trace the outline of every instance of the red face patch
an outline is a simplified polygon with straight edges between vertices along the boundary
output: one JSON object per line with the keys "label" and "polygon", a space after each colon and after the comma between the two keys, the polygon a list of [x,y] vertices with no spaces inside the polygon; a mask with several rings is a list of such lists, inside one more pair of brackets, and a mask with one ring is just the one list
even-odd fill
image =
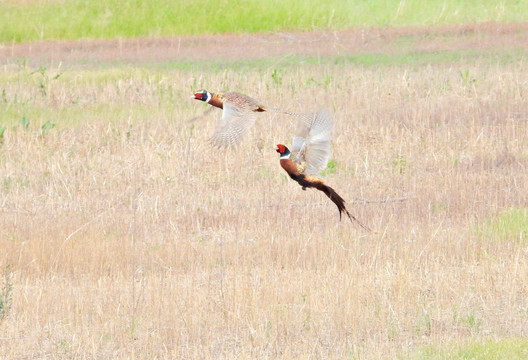
{"label": "red face patch", "polygon": [[195,93],[194,95],[196,99],[202,100],[202,93]]}
{"label": "red face patch", "polygon": [[285,146],[281,144],[279,144],[277,145],[278,151],[281,155],[282,154],[285,152]]}

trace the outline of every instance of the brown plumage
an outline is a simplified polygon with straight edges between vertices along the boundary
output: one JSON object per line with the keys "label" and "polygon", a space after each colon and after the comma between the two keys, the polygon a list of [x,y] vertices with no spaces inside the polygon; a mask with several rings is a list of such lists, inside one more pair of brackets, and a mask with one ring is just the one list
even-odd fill
{"label": "brown plumage", "polygon": [[214,146],[219,147],[237,146],[240,141],[254,124],[256,119],[256,113],[267,111],[293,115],[292,113],[269,107],[250,97],[236,92],[231,92],[211,93],[206,90],[199,90],[192,98],[203,101],[214,107],[222,109],[222,115],[221,122],[210,140]]}
{"label": "brown plumage", "polygon": [[331,116],[323,109],[314,114],[308,114],[300,119],[298,129],[292,144],[292,153],[287,147],[282,144],[277,145],[276,151],[280,154],[280,163],[282,168],[287,172],[290,177],[301,185],[304,191],[307,188],[314,188],[321,191],[326,194],[337,207],[341,219],[343,211],[351,221],[356,221],[363,229],[371,230],[364,225],[346,209],[345,201],[334,189],[327,185],[319,173],[322,169],[326,168],[330,156],[333,127],[333,122]]}

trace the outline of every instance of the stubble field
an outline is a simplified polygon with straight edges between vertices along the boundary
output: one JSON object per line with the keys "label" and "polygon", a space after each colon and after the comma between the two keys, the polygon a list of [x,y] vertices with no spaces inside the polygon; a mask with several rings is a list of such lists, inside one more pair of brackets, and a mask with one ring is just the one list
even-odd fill
{"label": "stubble field", "polygon": [[[400,358],[523,358],[528,355],[528,221],[528,89],[527,34],[523,27],[503,34],[491,25],[478,31],[456,31],[427,34],[412,31],[385,37],[376,35],[376,50],[361,32],[350,34],[369,51],[362,54],[353,45],[343,48],[337,33],[329,34],[322,55],[288,53],[303,34],[282,37],[283,52],[273,58],[253,59],[259,44],[244,43],[248,61],[183,59],[178,63],[152,59],[143,64],[129,58],[118,60],[77,58],[75,49],[67,51],[72,58],[54,59],[12,46],[0,71],[0,237],[2,281],[0,308],[0,357],[5,359],[136,358],[338,358],[361,359]],[[206,143],[221,115],[219,110],[191,123],[207,106],[189,98],[198,89],[240,91],[273,106],[295,111],[312,111],[323,105],[335,115],[336,127],[332,160],[324,178],[347,200],[348,210],[374,230],[370,233],[340,217],[334,204],[318,191],[304,191],[282,173],[274,145],[291,142],[295,125],[289,117],[263,113],[251,135],[235,150],[216,150]],[[433,44],[452,44],[457,39],[467,45],[447,53]]]}

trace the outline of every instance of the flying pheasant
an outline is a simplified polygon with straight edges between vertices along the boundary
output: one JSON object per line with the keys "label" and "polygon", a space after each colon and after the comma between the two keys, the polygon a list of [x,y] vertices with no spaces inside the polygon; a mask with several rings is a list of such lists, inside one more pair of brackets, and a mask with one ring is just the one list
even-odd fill
{"label": "flying pheasant", "polygon": [[300,117],[298,128],[292,142],[292,152],[284,144],[278,144],[276,150],[280,155],[280,164],[290,177],[301,185],[303,190],[307,188],[314,188],[325,193],[337,207],[339,211],[340,220],[343,212],[348,216],[351,221],[356,221],[363,229],[370,230],[346,210],[345,201],[334,189],[327,185],[318,172],[326,168],[331,152],[331,144],[333,129],[333,120],[326,110],[323,109],[315,113]]}
{"label": "flying pheasant", "polygon": [[211,93],[206,90],[199,90],[191,97],[195,99],[203,101],[215,107],[222,109],[222,118],[220,123],[211,139],[213,145],[219,147],[236,146],[254,124],[256,119],[256,113],[267,111],[292,115],[296,115],[295,114],[273,108],[268,107],[257,100],[243,94],[234,92]]}

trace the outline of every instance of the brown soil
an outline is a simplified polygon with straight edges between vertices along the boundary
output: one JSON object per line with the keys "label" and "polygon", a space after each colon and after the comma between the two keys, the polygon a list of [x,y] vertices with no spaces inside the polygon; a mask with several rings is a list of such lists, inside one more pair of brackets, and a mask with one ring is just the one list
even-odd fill
{"label": "brown soil", "polygon": [[365,53],[404,53],[410,51],[430,51],[499,48],[497,49],[528,48],[528,23],[503,24],[499,23],[448,26],[431,28],[423,27],[410,27],[387,29],[354,29],[335,31],[224,35],[129,39],[62,41],[47,41],[19,44],[0,44],[0,64],[10,64],[21,58],[27,58],[30,65],[56,65],[60,63],[67,65],[120,61],[132,62],[186,61],[229,60],[247,60],[270,57],[278,57],[287,55],[326,56]]}

